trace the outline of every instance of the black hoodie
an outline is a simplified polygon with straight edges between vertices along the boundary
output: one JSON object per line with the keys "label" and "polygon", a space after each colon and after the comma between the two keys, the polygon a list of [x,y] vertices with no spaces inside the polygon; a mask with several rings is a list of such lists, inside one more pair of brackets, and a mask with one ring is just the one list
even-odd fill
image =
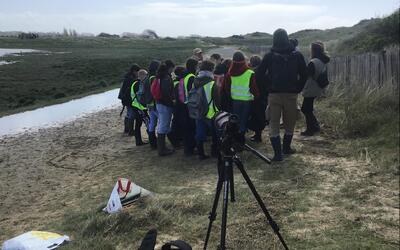
{"label": "black hoodie", "polygon": [[273,45],[270,52],[265,55],[261,63],[256,70],[256,78],[259,86],[265,84],[268,93],[300,93],[304,87],[308,76],[307,71],[307,67],[303,56],[300,52],[296,51],[292,44],[290,42],[286,31],[282,29],[279,29],[274,32]]}

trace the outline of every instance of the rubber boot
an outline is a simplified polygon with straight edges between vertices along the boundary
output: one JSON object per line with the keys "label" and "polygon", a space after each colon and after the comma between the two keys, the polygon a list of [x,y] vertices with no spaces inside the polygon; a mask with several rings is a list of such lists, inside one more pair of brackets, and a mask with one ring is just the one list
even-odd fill
{"label": "rubber boot", "polygon": [[164,134],[157,134],[157,145],[158,155],[160,156],[164,156],[171,155],[174,151],[166,147],[166,135]]}
{"label": "rubber boot", "polygon": [[291,148],[291,144],[293,136],[294,135],[287,135],[285,134],[283,139],[283,143],[282,150],[283,154],[289,155],[292,154],[296,153],[296,150],[295,150]]}
{"label": "rubber boot", "polygon": [[175,134],[175,133],[170,132],[170,133],[167,134],[167,137],[171,144],[175,149],[179,148],[181,146]]}
{"label": "rubber boot", "polygon": [[281,141],[280,136],[275,136],[277,137],[270,137],[270,141],[274,151],[274,157],[270,160],[275,161],[282,161],[282,154]]}
{"label": "rubber boot", "polygon": [[133,136],[135,135],[134,124],[134,119],[130,118],[128,120],[128,136]]}
{"label": "rubber boot", "polygon": [[141,131],[140,127],[136,127],[138,128],[135,128],[135,138],[136,146],[141,146],[146,144],[148,143],[144,143],[142,140],[141,133]]}
{"label": "rubber boot", "polygon": [[258,143],[262,142],[261,133],[261,131],[256,131],[254,135],[252,136],[250,140],[254,142]]}
{"label": "rubber boot", "polygon": [[124,119],[124,133],[128,133],[129,131],[129,119],[130,118],[126,117]]}
{"label": "rubber boot", "polygon": [[198,154],[199,160],[201,160],[208,159],[209,157],[209,156],[205,154],[204,149],[204,143],[197,143]]}
{"label": "rubber boot", "polygon": [[151,149],[155,150],[156,148],[157,150],[157,139],[155,133],[156,132],[148,132],[149,141]]}

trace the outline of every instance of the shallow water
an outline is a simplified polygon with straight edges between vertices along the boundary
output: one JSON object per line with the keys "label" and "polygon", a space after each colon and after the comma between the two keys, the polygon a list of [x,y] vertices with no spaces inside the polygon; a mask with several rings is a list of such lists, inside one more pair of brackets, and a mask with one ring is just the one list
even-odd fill
{"label": "shallow water", "polygon": [[2,57],[6,55],[13,54],[27,53],[31,53],[35,52],[38,53],[45,52],[45,51],[30,49],[10,49],[0,48],[0,57]]}
{"label": "shallow water", "polygon": [[85,115],[109,108],[115,107],[120,105],[120,100],[117,98],[119,89],[115,89],[99,94],[92,95],[85,97],[69,101],[65,103],[53,105],[7,116],[0,118],[0,137],[9,135],[13,135],[29,131],[36,131],[41,128],[59,126],[66,122],[74,120]]}

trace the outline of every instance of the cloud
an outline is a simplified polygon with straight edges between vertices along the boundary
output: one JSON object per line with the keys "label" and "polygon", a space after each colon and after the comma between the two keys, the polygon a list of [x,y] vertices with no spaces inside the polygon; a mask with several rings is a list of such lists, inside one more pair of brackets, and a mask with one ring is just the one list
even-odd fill
{"label": "cloud", "polygon": [[139,32],[148,28],[152,29],[162,36],[174,36],[195,34],[217,36],[228,36],[234,34],[243,34],[255,31],[273,32],[277,28],[285,28],[290,32],[308,28],[329,28],[340,25],[349,25],[350,20],[346,20],[327,15],[327,8],[321,5],[268,3],[255,1],[249,2],[241,0],[237,1],[219,0],[188,1],[184,3],[171,0],[167,2],[153,1],[138,3],[134,5],[122,6],[107,11],[83,10],[78,10],[73,14],[66,14],[61,12],[49,13],[34,12],[30,11],[19,13],[0,13],[0,30],[47,31],[61,31],[63,27],[72,28],[82,32],[93,32],[97,33],[104,32],[119,34],[123,32]]}

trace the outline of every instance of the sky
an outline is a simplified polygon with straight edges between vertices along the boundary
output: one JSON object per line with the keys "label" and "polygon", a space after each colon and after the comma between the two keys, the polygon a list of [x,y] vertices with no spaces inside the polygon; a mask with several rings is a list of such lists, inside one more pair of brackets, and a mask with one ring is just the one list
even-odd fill
{"label": "sky", "polygon": [[235,34],[244,34],[257,31],[271,33],[278,28],[284,28],[290,33],[305,29],[324,29],[342,26],[351,26],[363,19],[388,15],[400,6],[400,0],[328,0],[324,1],[310,0],[255,0],[251,1],[239,0],[169,0],[165,1],[153,0],[144,1],[130,0],[0,0],[0,31],[62,32],[63,28],[74,29],[79,33],[90,33],[97,34],[101,32],[120,34],[124,32],[140,33],[145,29],[152,29],[162,36],[185,36],[195,34],[205,36],[229,36]]}

